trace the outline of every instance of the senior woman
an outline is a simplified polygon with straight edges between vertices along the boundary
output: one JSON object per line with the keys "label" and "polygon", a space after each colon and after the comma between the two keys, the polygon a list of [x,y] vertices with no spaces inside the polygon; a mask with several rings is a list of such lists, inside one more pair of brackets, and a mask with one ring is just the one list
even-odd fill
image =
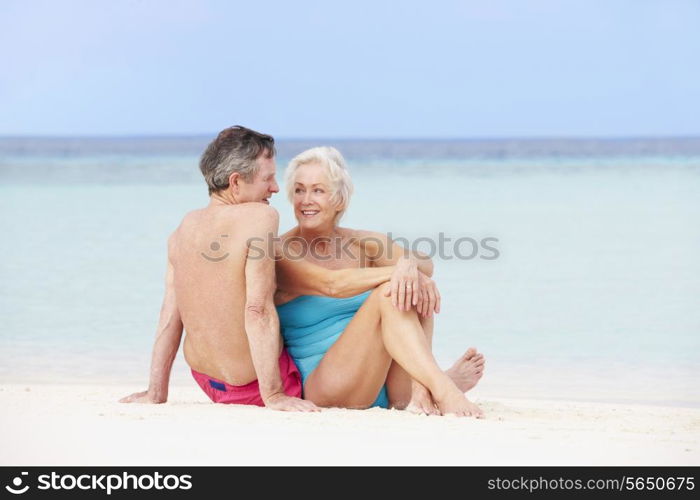
{"label": "senior woman", "polygon": [[433,264],[426,256],[414,254],[392,242],[383,234],[340,227],[338,223],[348,207],[353,188],[343,157],[335,148],[318,147],[304,151],[291,161],[286,172],[286,187],[298,225],[281,237],[280,259],[277,264],[278,289],[275,298],[285,345],[301,372],[304,397],[323,407],[366,408],[372,406],[403,408],[430,414],[451,414],[482,417],[482,411],[463,395],[481,379],[485,359],[471,347],[446,373],[440,369],[431,352],[433,313],[440,310],[440,297],[432,279]]}

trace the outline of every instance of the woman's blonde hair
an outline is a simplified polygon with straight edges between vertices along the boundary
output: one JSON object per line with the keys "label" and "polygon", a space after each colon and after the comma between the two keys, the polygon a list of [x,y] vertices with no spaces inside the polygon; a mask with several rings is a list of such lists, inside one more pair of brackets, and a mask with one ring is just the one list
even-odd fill
{"label": "woman's blonde hair", "polygon": [[334,221],[337,224],[347,209],[353,192],[353,185],[344,159],[338,150],[332,147],[322,146],[312,148],[304,151],[291,160],[285,172],[285,186],[289,201],[293,203],[295,175],[298,168],[303,165],[314,163],[318,163],[324,167],[330,181],[331,197],[330,201],[339,210]]}

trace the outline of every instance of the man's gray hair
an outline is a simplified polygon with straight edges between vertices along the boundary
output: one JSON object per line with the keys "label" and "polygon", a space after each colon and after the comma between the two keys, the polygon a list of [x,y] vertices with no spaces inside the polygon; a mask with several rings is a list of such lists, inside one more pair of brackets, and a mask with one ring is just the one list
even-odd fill
{"label": "man's gray hair", "polygon": [[295,177],[297,169],[304,164],[319,163],[325,168],[330,182],[331,196],[330,201],[339,211],[336,216],[335,223],[337,224],[347,210],[354,188],[344,158],[338,150],[332,147],[322,146],[304,151],[292,159],[287,168],[285,174],[286,191],[289,201],[293,203]]}
{"label": "man's gray hair", "polygon": [[208,186],[209,194],[220,191],[229,187],[229,177],[235,172],[239,173],[244,182],[252,182],[259,170],[258,158],[262,155],[266,158],[272,158],[276,153],[273,137],[241,126],[235,126],[223,130],[218,134],[217,138],[208,145],[200,160],[200,169]]}

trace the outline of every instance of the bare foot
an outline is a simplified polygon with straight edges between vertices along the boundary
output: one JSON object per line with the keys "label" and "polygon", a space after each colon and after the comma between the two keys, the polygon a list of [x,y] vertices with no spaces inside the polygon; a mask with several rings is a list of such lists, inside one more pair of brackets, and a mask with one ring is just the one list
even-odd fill
{"label": "bare foot", "polygon": [[422,385],[414,382],[412,388],[411,399],[405,409],[407,411],[417,414],[436,415],[440,415],[440,413],[436,407],[431,395],[429,391]]}
{"label": "bare foot", "polygon": [[485,366],[485,360],[482,354],[478,353],[475,348],[470,347],[465,353],[456,360],[452,367],[445,372],[463,393],[472,389],[478,382],[482,376]]}
{"label": "bare foot", "polygon": [[444,391],[441,396],[435,398],[438,407],[443,415],[453,415],[461,417],[470,416],[478,418],[483,418],[483,411],[475,404],[467,400],[463,393],[461,393],[459,388],[450,383],[450,386],[446,386]]}

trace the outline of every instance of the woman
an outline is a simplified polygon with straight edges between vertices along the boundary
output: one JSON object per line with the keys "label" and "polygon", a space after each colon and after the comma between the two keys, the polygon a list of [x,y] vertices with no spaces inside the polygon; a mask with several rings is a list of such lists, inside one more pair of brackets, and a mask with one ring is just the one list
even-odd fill
{"label": "woman", "polygon": [[[440,296],[432,280],[432,262],[424,256],[414,255],[390,241],[382,234],[339,227],[338,223],[347,208],[353,190],[343,157],[334,148],[320,147],[305,151],[291,161],[286,174],[287,191],[299,225],[283,236],[277,269],[278,289],[275,298],[285,344],[302,374],[305,398],[320,406],[363,408],[371,406],[406,408],[430,414],[440,413],[482,417],[482,411],[463,394],[478,382],[484,370],[484,357],[471,348],[446,372],[441,371],[431,353],[433,312],[439,312]],[[333,273],[321,272],[321,268],[337,270]]]}

